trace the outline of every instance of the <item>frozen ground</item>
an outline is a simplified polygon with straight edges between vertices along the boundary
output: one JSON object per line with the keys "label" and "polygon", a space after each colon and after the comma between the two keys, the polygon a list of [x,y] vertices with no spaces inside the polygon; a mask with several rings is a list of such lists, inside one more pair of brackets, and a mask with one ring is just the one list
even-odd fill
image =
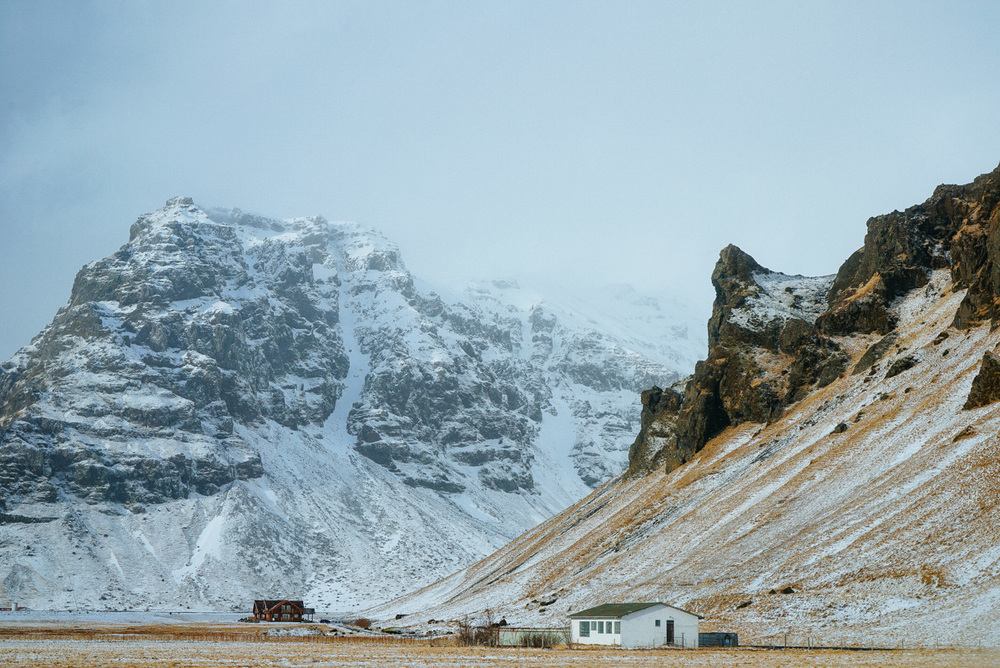
{"label": "frozen ground", "polygon": [[464,668],[515,666],[530,668],[566,667],[710,667],[793,668],[848,667],[951,668],[959,666],[1000,666],[1000,656],[996,652],[944,650],[873,652],[777,650],[658,650],[638,651],[610,650],[549,650],[434,647],[401,643],[378,645],[349,642],[320,643],[287,641],[279,642],[142,640],[125,642],[64,639],[43,640],[14,639],[0,641],[0,664],[7,666],[75,666],[79,668],[113,665],[127,667],[236,666],[249,668],[257,666],[386,668],[421,666]]}
{"label": "frozen ground", "polygon": [[865,651],[728,649],[675,650],[637,650],[573,648],[538,649],[454,647],[450,638],[408,640],[396,638],[343,639],[338,637],[294,635],[278,638],[266,631],[279,626],[289,629],[323,628],[316,625],[219,623],[221,615],[182,615],[188,623],[182,623],[173,615],[144,615],[145,623],[123,623],[128,614],[82,614],[58,616],[26,615],[23,622],[11,626],[0,620],[0,666],[70,666],[81,668],[113,665],[127,667],[237,666],[247,668],[274,666],[323,668],[341,666],[391,668],[417,666],[472,668],[497,666],[550,667],[719,667],[783,668],[858,667],[939,668],[963,666],[1000,666],[1000,652],[968,649]]}
{"label": "frozen ground", "polygon": [[145,612],[141,611],[129,612],[89,611],[27,611],[13,612],[1,611],[0,616],[0,627],[64,624],[84,624],[89,625],[102,624],[188,624],[207,623],[218,624],[235,623],[239,619],[248,615],[249,611],[241,613],[193,612]]}

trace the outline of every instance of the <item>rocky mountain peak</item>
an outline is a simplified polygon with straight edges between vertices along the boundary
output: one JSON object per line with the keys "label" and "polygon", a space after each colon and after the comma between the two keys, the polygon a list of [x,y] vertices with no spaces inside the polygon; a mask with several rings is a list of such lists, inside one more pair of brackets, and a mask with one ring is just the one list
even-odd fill
{"label": "rocky mountain peak", "polygon": [[777,350],[784,331],[789,325],[796,330],[800,327],[791,321],[800,321],[811,326],[824,310],[833,277],[809,277],[785,275],[760,266],[751,256],[735,246],[731,245],[723,249],[712,275],[712,282],[717,292],[708,326],[709,346],[746,342],[752,339],[765,348]]}
{"label": "rocky mountain peak", "polygon": [[[5,567],[17,573],[18,592],[7,593],[35,607],[77,607],[76,596],[117,608],[130,605],[227,607],[258,594],[263,580],[335,610],[400,593],[477,559],[622,472],[639,419],[630,399],[645,386],[671,383],[694,365],[687,320],[671,317],[634,294],[623,300],[524,299],[516,282],[484,286],[474,294],[444,297],[418,288],[394,242],[355,223],[332,223],[319,216],[277,220],[232,209],[203,208],[180,196],[131,225],[128,244],[79,271],[69,301],[35,339],[0,368],[0,507],[43,523],[0,523],[0,583],[6,582]],[[69,562],[77,576],[61,576]]]}
{"label": "rocky mountain peak", "polygon": [[736,246],[731,244],[723,249],[711,277],[712,284],[715,289],[716,296],[713,306],[713,312],[708,325],[709,346],[718,344],[721,334],[720,330],[728,321],[732,310],[743,307],[749,299],[760,293],[760,287],[755,279],[755,275],[771,274],[770,270],[763,268],[749,255]]}
{"label": "rocky mountain peak", "polygon": [[729,244],[720,251],[719,258],[711,276],[712,283],[718,297],[726,299],[727,286],[734,282],[743,285],[749,285],[754,283],[754,276],[760,274],[770,274],[770,270],[761,266],[751,256],[734,244]]}

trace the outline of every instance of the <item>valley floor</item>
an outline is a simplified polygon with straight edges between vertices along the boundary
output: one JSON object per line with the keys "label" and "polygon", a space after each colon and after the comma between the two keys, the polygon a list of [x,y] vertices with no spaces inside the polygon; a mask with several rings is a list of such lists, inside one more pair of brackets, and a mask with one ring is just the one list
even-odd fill
{"label": "valley floor", "polygon": [[171,668],[205,666],[236,666],[248,668],[268,666],[406,668],[424,666],[451,668],[479,668],[498,666],[522,666],[528,668],[650,667],[777,668],[873,667],[917,668],[1000,667],[1000,651],[971,649],[867,651],[726,649],[624,651],[617,649],[572,649],[470,648],[440,645],[450,639],[410,640],[371,638],[289,637],[265,639],[267,629],[252,625],[217,624],[165,625],[101,625],[55,624],[40,626],[0,625],[0,666],[60,666],[86,668],[111,665],[139,668]]}

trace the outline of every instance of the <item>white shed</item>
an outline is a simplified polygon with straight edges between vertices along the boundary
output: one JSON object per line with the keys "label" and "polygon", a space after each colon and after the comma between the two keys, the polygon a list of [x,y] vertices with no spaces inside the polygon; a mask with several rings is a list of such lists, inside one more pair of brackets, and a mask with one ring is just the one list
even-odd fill
{"label": "white shed", "polygon": [[616,603],[600,605],[571,614],[571,642],[582,644],[617,645],[626,648],[638,648],[671,645],[693,648],[698,647],[698,624],[702,616],[670,605],[658,602],[640,603]]}

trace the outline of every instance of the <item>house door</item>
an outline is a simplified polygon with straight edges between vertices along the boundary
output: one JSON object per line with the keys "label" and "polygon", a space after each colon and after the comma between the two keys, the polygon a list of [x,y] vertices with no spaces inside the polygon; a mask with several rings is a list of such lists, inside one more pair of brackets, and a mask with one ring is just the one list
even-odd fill
{"label": "house door", "polygon": [[674,620],[666,620],[666,644],[673,644],[675,639],[674,638]]}

